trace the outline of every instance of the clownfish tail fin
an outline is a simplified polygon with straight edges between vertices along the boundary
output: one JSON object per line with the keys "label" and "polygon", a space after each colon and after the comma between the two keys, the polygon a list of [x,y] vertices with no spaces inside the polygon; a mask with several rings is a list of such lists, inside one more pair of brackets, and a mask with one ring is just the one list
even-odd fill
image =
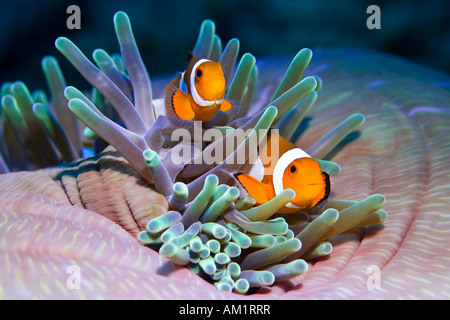
{"label": "clownfish tail fin", "polygon": [[166,114],[168,116],[185,120],[192,120],[195,115],[192,109],[189,96],[177,87],[177,84],[179,84],[181,79],[181,74],[177,74],[179,75],[167,85],[164,90],[164,102]]}
{"label": "clownfish tail fin", "polygon": [[239,182],[242,186],[253,199],[255,199],[257,205],[259,205],[267,202],[270,200],[267,193],[267,189],[265,185],[260,181],[249,175],[241,172],[239,172],[234,174],[235,179]]}

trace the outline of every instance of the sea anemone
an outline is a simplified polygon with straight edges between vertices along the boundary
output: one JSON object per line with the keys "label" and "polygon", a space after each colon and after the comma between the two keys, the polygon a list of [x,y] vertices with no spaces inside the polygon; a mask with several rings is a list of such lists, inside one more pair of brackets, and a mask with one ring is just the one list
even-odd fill
{"label": "sea anemone", "polygon": [[[153,248],[176,264],[183,265],[212,282],[221,290],[245,293],[251,288],[271,285],[276,281],[288,280],[304,273],[308,268],[305,260],[309,261],[331,254],[332,246],[327,238],[353,228],[382,223],[387,215],[381,208],[386,200],[382,195],[372,195],[359,202],[331,200],[311,211],[285,216],[276,212],[293,199],[294,192],[288,188],[266,204],[255,206],[254,200],[233,180],[233,172],[248,170],[249,154],[254,153],[270,128],[277,128],[285,139],[293,139],[303,119],[316,100],[322,83],[318,76],[302,77],[312,57],[311,49],[303,49],[295,56],[269,101],[253,101],[258,78],[258,70],[254,56],[248,53],[242,56],[233,75],[239,49],[239,40],[231,39],[222,51],[221,39],[215,34],[215,25],[210,19],[203,22],[197,42],[193,50],[195,56],[221,62],[227,84],[226,99],[234,105],[231,111],[219,114],[199,130],[203,133],[212,128],[223,135],[200,145],[193,139],[187,143],[189,148],[197,149],[197,153],[178,163],[174,163],[174,153],[181,144],[174,143],[171,138],[174,131],[181,128],[195,136],[195,123],[163,115],[156,118],[153,110],[163,99],[154,99],[149,77],[136,45],[128,16],[120,11],[113,18],[121,53],[114,59],[103,50],[97,49],[93,54],[97,67],[67,38],[58,38],[55,43],[57,48],[95,89],[91,99],[71,85],[67,87],[55,59],[49,56],[43,60],[43,66],[52,93],[55,110],[69,108],[89,129],[117,150],[146,182],[149,190],[154,190],[166,199],[169,208],[166,213],[163,199],[157,200],[160,209],[145,215],[146,229],[136,235],[140,242]],[[46,161],[43,165],[54,165],[63,160],[70,163],[80,154],[80,131],[66,112],[57,111],[58,117],[53,116],[44,99],[32,98],[22,83],[16,83],[5,87],[3,103],[7,119],[29,129],[29,145],[36,147],[37,143],[32,138],[46,137],[49,151],[58,150],[53,161]],[[334,176],[341,171],[337,163],[319,159],[326,156],[349,134],[364,123],[364,115],[352,114],[306,151],[318,160],[322,171]],[[103,154],[101,158],[95,157],[78,164],[78,174],[90,174],[82,201],[87,209],[101,213],[124,226],[130,224],[114,218],[121,209],[89,200],[88,196],[110,202],[107,189],[96,192],[96,177],[101,177],[102,165],[108,157]],[[74,165],[67,165],[58,175],[68,190],[67,176],[76,169]],[[220,149],[223,153],[216,163],[206,163],[204,155]],[[109,118],[106,111],[112,106],[120,123]],[[238,145],[232,150],[223,147],[236,139]],[[238,162],[238,156],[247,150],[244,161]],[[143,230],[142,218],[136,224]],[[135,230],[130,226],[125,228],[134,234]],[[19,125],[12,125],[15,131],[19,132]],[[126,179],[120,178],[118,183],[125,184]],[[74,206],[79,201],[70,199]],[[7,163],[14,163],[14,159],[8,159]]]}
{"label": "sea anemone", "polygon": [[[294,278],[307,271],[308,265],[305,261],[312,262],[331,253],[332,245],[327,239],[356,227],[382,223],[387,215],[381,208],[386,200],[379,194],[369,196],[359,202],[330,199],[314,211],[285,216],[276,214],[278,208],[292,200],[292,192],[287,190],[265,205],[255,207],[251,198],[247,197],[232,178],[232,173],[239,169],[245,169],[245,164],[225,160],[237,157],[239,148],[248,148],[252,136],[258,136],[259,129],[279,128],[282,136],[297,141],[301,121],[317,99],[317,93],[322,85],[319,77],[313,76],[301,79],[313,53],[307,49],[302,49],[292,61],[279,85],[269,101],[253,96],[257,86],[258,70],[251,54],[243,55],[233,76],[233,68],[238,55],[239,41],[232,39],[222,52],[220,39],[214,32],[214,24],[208,20],[202,24],[198,41],[193,51],[196,55],[220,61],[228,82],[227,99],[233,102],[233,112],[218,115],[207,125],[227,133],[222,139],[234,139],[236,128],[251,129],[234,151],[224,154],[224,161],[216,165],[207,164],[197,161],[202,153],[208,152],[224,141],[216,140],[202,147],[200,154],[185,163],[174,165],[168,155],[175,148],[166,139],[177,128],[183,128],[190,132],[195,130],[194,123],[164,116],[155,119],[151,111],[154,103],[150,82],[135,43],[128,18],[124,13],[118,12],[114,19],[121,52],[114,60],[101,50],[94,51],[97,69],[69,39],[59,38],[55,45],[96,89],[90,99],[74,87],[65,87],[64,94],[70,110],[93,132],[114,147],[92,158],[53,169],[52,175],[56,181],[84,173],[103,175],[111,163],[101,160],[109,157],[112,162],[121,162],[126,169],[114,167],[124,176],[134,176],[130,186],[140,179],[146,183],[138,183],[141,189],[160,196],[157,201],[161,209],[156,213],[143,212],[145,223],[138,222],[140,233],[133,232],[141,242],[157,250],[176,264],[186,265],[222,290],[244,293],[251,287],[259,287]],[[350,133],[362,125],[365,117],[354,113],[306,150],[319,161],[322,170],[333,176],[340,172],[340,166],[331,161],[318,159],[329,157]],[[38,119],[49,119],[47,128],[64,128],[45,106],[47,101],[31,96],[22,83],[4,85],[3,106],[29,106],[22,114],[30,113],[29,109],[49,115]],[[53,130],[45,132],[49,145],[61,162],[64,147],[58,147]],[[119,123],[123,122],[124,127],[105,116],[104,108],[112,105]],[[93,201],[87,192],[78,205],[83,206]],[[11,168],[10,156],[5,156],[4,168]],[[79,145],[72,148],[75,154],[82,149]],[[11,126],[16,137],[19,126]],[[127,189],[127,182],[121,182],[123,188]],[[60,97],[65,84],[58,91]],[[13,123],[9,115],[6,123]],[[118,153],[128,161],[120,160]],[[37,126],[45,127],[40,120]]]}

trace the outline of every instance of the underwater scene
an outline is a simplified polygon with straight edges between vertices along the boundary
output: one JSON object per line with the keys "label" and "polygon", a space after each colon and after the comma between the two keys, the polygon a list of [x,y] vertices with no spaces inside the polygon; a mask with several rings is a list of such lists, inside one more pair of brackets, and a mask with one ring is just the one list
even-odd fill
{"label": "underwater scene", "polygon": [[[0,21],[0,300],[122,299],[169,300],[295,300],[450,299],[450,160],[450,36],[449,3],[442,1],[275,1],[156,1],[29,1],[3,2]],[[185,306],[171,311],[184,315],[215,315],[212,310]],[[243,314],[270,314],[269,304],[249,309],[221,310]]]}

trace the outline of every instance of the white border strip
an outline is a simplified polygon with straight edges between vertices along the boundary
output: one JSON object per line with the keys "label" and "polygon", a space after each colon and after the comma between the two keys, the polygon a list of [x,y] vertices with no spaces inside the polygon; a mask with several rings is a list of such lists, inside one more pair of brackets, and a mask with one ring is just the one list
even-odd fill
{"label": "white border strip", "polygon": [[[293,149],[286,151],[278,160],[273,172],[273,183],[276,195],[278,195],[284,190],[283,181],[283,176],[286,169],[294,160],[302,158],[311,158],[306,152],[299,148],[293,148]],[[299,207],[289,202],[285,207],[299,209]]]}

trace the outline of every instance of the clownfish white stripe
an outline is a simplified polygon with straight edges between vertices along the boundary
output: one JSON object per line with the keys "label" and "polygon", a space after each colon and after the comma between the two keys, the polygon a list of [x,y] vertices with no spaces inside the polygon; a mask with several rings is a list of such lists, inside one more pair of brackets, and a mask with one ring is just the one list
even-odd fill
{"label": "clownfish white stripe", "polygon": [[185,72],[186,71],[182,72],[178,86],[183,92],[187,92],[188,91],[187,86],[184,81]]}
{"label": "clownfish white stripe", "polygon": [[197,68],[203,63],[209,61],[211,61],[207,59],[199,59],[194,65],[191,72],[190,77],[190,88],[192,96],[195,102],[199,105],[204,107],[212,105],[215,101],[208,101],[203,99],[198,93],[195,84],[195,77]]}
{"label": "clownfish white stripe", "polygon": [[252,166],[249,172],[249,175],[253,177],[259,181],[262,181],[264,177],[264,170],[265,172],[264,166],[260,157],[258,156],[256,159],[255,163]]}
{"label": "clownfish white stripe", "polygon": [[[299,148],[294,148],[285,152],[278,160],[273,171],[273,178],[272,176],[275,193],[278,196],[284,189],[283,182],[283,178],[285,170],[291,163],[297,159],[304,158],[311,158],[306,152]],[[300,208],[289,202],[285,207],[292,208]]]}
{"label": "clownfish white stripe", "polygon": [[190,76],[190,88],[192,96],[194,100],[199,106],[206,107],[212,106],[215,102],[216,103],[220,105],[223,101],[223,98],[217,101],[211,101],[203,99],[198,93],[195,84],[195,77],[197,68],[203,63],[212,60],[205,59],[201,59],[195,63],[192,69]]}

